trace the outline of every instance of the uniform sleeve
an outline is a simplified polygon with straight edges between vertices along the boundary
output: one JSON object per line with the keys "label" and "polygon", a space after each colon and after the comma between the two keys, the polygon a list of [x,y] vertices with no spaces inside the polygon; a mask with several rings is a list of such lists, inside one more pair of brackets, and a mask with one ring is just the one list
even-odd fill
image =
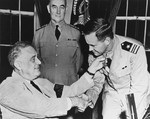
{"label": "uniform sleeve", "polygon": [[36,49],[36,50],[38,53],[39,55],[39,40],[40,42],[39,32],[36,31],[34,35],[32,43]]}
{"label": "uniform sleeve", "polygon": [[40,52],[40,39],[42,38],[45,28],[43,28],[41,29],[36,31],[34,35],[32,43],[36,50],[39,56],[41,55]]}
{"label": "uniform sleeve", "polygon": [[[94,106],[95,105],[100,93],[101,93],[105,79],[105,76],[100,72],[96,72],[96,74],[94,76],[94,86],[89,89],[86,91],[86,96],[87,94],[89,98],[92,102],[94,104],[90,107],[93,108]],[[89,67],[95,59],[93,56],[94,55],[89,54],[88,59]]]}
{"label": "uniform sleeve", "polygon": [[38,57],[40,60],[41,61],[42,61],[41,52],[40,48],[41,50],[40,41],[44,32],[44,28],[42,29],[41,29],[35,32],[32,43],[36,50],[38,55]]}
{"label": "uniform sleeve", "polygon": [[94,77],[94,86],[89,89],[90,90],[87,90],[86,94],[92,102],[94,104],[90,107],[93,108],[96,103],[97,99],[98,99],[99,95],[101,92],[102,91],[105,80],[105,77],[101,72],[97,72]]}
{"label": "uniform sleeve", "polygon": [[79,47],[77,48],[76,57],[77,55],[76,60],[76,65],[77,73],[79,71],[83,61],[83,56],[81,52],[81,48],[80,45],[79,40],[81,40],[81,36],[80,38],[81,35],[79,31],[78,30],[77,34],[76,38],[77,36],[77,42]]}
{"label": "uniform sleeve", "polygon": [[29,118],[40,118],[51,117],[55,116],[66,115],[67,113],[68,107],[68,103],[67,98],[49,98],[45,96],[41,93],[42,94],[37,95],[30,91],[31,90],[25,87],[20,89],[19,84],[16,88],[16,86],[13,86],[6,88],[1,89],[0,94],[0,104],[5,108],[6,108],[11,111],[19,114]]}
{"label": "uniform sleeve", "polygon": [[140,46],[139,50],[138,50],[137,54],[134,54],[131,58],[131,70],[132,90],[135,90],[133,89],[138,90],[139,88],[139,91],[146,90],[146,89],[148,85],[148,75],[147,66],[147,62],[145,50],[143,46]]}

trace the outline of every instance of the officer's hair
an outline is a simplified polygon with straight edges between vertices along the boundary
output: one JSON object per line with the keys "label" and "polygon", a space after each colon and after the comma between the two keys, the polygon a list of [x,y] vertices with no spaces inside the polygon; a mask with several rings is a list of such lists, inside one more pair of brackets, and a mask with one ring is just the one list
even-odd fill
{"label": "officer's hair", "polygon": [[21,50],[25,48],[30,46],[31,48],[32,46],[35,50],[34,46],[29,43],[25,41],[19,41],[15,43],[10,50],[8,54],[8,60],[10,65],[14,68],[15,68],[14,63],[15,61],[21,53]]}
{"label": "officer's hair", "polygon": [[102,40],[107,37],[110,37],[112,40],[114,38],[114,34],[113,33],[111,24],[109,22],[102,18],[98,18],[96,19],[92,19],[87,22],[84,27],[83,30],[84,35],[89,35],[91,33],[96,32],[96,37],[99,39],[97,40]]}
{"label": "officer's hair", "polygon": [[[67,0],[64,0],[65,4],[66,7],[67,5]],[[49,0],[48,3],[49,5],[51,1],[51,0]]]}

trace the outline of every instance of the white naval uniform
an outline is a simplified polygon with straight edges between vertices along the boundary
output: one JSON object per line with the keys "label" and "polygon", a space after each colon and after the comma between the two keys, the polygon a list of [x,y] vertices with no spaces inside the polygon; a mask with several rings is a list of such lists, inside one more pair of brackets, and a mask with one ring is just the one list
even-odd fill
{"label": "white naval uniform", "polygon": [[[131,119],[128,117],[129,115],[127,105],[126,95],[132,93],[134,94],[135,102],[137,111],[138,119],[142,119],[142,117],[143,117],[147,107],[148,107],[148,103],[149,85],[150,79],[149,74],[147,70],[147,61],[146,57],[145,50],[142,44],[137,41],[133,39],[121,36],[115,35],[114,40],[114,44],[113,48],[111,52],[107,54],[107,57],[112,59],[112,60],[109,71],[109,76],[114,86],[117,91],[110,87],[104,78],[102,79],[103,83],[100,85],[104,84],[103,101],[103,109],[102,116],[103,114],[103,119],[120,119],[119,114],[124,111],[127,113],[127,119]],[[99,86],[100,90],[99,93],[102,89],[102,86]],[[96,100],[96,97],[92,99]]]}

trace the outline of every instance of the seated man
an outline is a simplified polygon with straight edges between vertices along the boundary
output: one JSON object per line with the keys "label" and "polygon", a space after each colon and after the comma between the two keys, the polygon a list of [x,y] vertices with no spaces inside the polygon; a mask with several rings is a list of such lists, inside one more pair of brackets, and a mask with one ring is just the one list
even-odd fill
{"label": "seated man", "polygon": [[[47,79],[38,78],[40,74],[39,67],[41,63],[39,59],[37,57],[37,53],[34,48],[30,44],[23,42],[17,42],[12,48],[9,53],[8,57],[10,65],[14,68],[13,73],[12,71],[12,76],[7,78],[1,83],[0,88],[0,105],[2,113],[2,118],[5,119],[22,119],[33,118],[31,119],[38,118],[46,118],[58,116],[67,114],[67,111],[71,109],[71,107],[77,107],[81,110],[83,110],[87,107],[88,103],[88,101],[81,99],[83,98],[77,97],[73,97],[73,96],[81,94],[89,88],[93,86],[94,82],[91,75],[87,73],[86,73],[76,82],[69,87],[65,86],[64,85],[64,89],[62,93],[64,98],[53,98],[57,96],[56,95],[53,89],[55,84],[49,83],[49,87],[50,85],[52,86],[48,89],[45,85],[45,87],[41,84],[42,80],[45,82],[50,82],[45,80]],[[92,73],[95,73],[102,65],[99,59],[98,59],[89,67],[88,71]],[[72,92],[68,93],[68,90],[72,90]],[[66,96],[71,96],[71,98],[66,98]],[[86,85],[81,85],[81,84],[85,84]]]}

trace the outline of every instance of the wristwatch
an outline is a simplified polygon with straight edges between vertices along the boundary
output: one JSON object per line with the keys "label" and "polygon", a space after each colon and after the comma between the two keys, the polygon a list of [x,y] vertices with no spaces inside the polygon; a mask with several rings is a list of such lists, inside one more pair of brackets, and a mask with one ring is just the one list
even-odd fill
{"label": "wristwatch", "polygon": [[94,77],[95,74],[90,72],[87,70],[86,72],[93,77]]}

